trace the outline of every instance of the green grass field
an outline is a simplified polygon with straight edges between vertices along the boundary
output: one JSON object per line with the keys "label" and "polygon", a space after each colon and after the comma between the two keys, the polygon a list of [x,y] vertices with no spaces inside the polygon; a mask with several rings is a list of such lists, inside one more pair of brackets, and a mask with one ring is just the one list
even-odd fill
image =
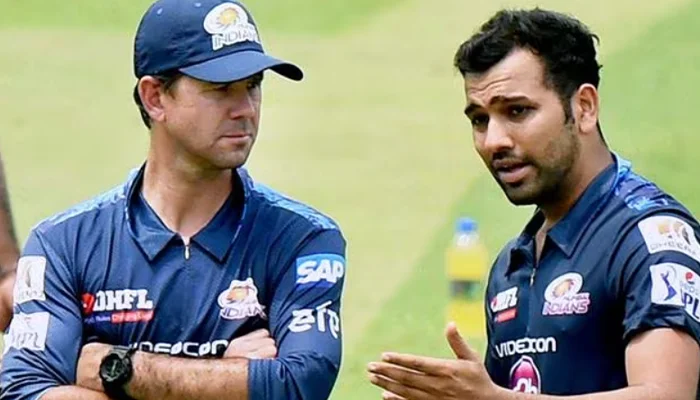
{"label": "green grass field", "polygon": [[[275,78],[266,80],[262,132],[249,167],[255,177],[334,216],[340,223],[348,239],[348,276],[343,308],[345,359],[333,399],[378,399],[380,392],[367,383],[363,367],[386,349],[449,357],[442,334],[447,291],[441,258],[457,215],[470,215],[479,219],[484,239],[492,252],[518,232],[530,209],[511,208],[472,151],[469,126],[462,115],[461,81],[450,65],[454,49],[500,4],[459,0],[422,1],[402,0],[348,2],[340,0],[278,0],[274,2],[251,2],[269,51],[302,64],[308,76],[300,85]],[[34,222],[115,185],[144,157],[148,136],[131,101],[131,58],[133,30],[147,1],[111,2],[79,0],[47,6],[44,0],[0,0],[4,12],[0,19],[0,110],[0,150],[5,158],[15,216],[22,241]],[[696,212],[700,210],[700,194],[696,194],[694,179],[698,166],[692,153],[700,144],[694,125],[695,108],[700,105],[691,91],[700,85],[700,6],[697,1],[675,0],[663,3],[620,0],[613,2],[548,0],[537,4],[573,13],[588,23],[600,36],[603,68],[603,129],[612,147]],[[527,1],[502,3],[520,7],[535,4]]]}

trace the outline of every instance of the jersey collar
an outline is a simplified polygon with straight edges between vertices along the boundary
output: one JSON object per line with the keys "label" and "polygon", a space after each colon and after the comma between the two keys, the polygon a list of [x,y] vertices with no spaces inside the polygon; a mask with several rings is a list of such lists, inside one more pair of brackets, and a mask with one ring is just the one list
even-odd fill
{"label": "jersey collar", "polygon": [[[552,227],[548,233],[549,238],[569,259],[580,241],[587,231],[592,221],[609,201],[622,179],[627,176],[631,168],[631,163],[612,152],[613,163],[602,171],[589,185],[565,217]],[[544,221],[544,216],[538,208],[517,240],[510,254],[508,272],[521,264],[515,254],[524,250],[529,246],[533,246],[535,234]]]}
{"label": "jersey collar", "polygon": [[[192,237],[191,241],[195,243],[213,256],[220,262],[224,260],[240,229],[240,223],[244,214],[251,185],[250,178],[244,169],[239,168],[234,176],[234,189],[229,197],[212,219],[203,229]],[[130,176],[128,183],[127,197],[125,213],[130,232],[144,254],[152,261],[172,242],[178,239],[178,235],[167,227],[143,198],[141,190],[145,167],[145,163],[138,171]]]}

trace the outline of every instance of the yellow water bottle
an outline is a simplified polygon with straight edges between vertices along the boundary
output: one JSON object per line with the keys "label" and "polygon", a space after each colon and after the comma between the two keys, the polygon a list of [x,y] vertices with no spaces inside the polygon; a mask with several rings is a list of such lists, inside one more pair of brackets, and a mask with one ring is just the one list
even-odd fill
{"label": "yellow water bottle", "polygon": [[483,337],[485,333],[484,294],[484,285],[487,278],[490,260],[485,246],[479,237],[477,221],[464,217],[458,220],[453,238],[446,254],[446,266],[450,287],[450,296],[447,313],[448,320],[456,322],[460,332],[466,336],[475,337]]}

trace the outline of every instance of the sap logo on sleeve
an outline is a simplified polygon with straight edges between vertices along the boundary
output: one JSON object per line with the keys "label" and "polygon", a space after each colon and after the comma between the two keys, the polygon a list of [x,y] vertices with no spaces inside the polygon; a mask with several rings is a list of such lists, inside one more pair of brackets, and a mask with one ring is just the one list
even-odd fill
{"label": "sap logo on sleeve", "polygon": [[316,254],[308,256],[301,257],[296,260],[296,283],[298,288],[308,287],[312,286],[317,287],[331,287],[344,277],[345,267],[345,260],[342,256],[335,254]]}
{"label": "sap logo on sleeve", "polygon": [[8,333],[5,337],[5,346],[19,350],[23,349],[35,351],[44,351],[45,347],[48,330],[50,316],[48,312],[40,312],[36,313],[25,314],[21,313],[17,314],[13,317]]}
{"label": "sap logo on sleeve", "polygon": [[645,241],[649,253],[652,254],[663,251],[676,251],[687,255],[700,262],[700,246],[692,228],[687,222],[679,218],[672,216],[652,216],[643,220],[638,223],[638,227]]}
{"label": "sap logo on sleeve", "polygon": [[42,301],[46,299],[45,294],[45,279],[46,265],[47,261],[45,257],[41,256],[24,256],[19,259],[17,267],[17,274],[13,294],[15,304],[20,304],[34,300]]}
{"label": "sap logo on sleeve", "polygon": [[293,319],[287,328],[292,332],[299,333],[308,331],[314,327],[320,332],[324,332],[329,331],[333,338],[338,339],[340,331],[340,319],[338,313],[329,308],[333,301],[328,301],[314,308],[304,309],[292,311]]}

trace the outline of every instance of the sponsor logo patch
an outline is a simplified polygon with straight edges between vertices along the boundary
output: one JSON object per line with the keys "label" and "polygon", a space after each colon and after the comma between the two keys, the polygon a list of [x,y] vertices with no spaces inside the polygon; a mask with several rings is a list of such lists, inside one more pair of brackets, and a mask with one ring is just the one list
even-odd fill
{"label": "sponsor logo patch", "polygon": [[296,260],[296,280],[297,288],[316,287],[331,287],[344,277],[345,269],[345,260],[342,256],[335,254],[317,254],[308,256],[301,257]]}
{"label": "sponsor logo patch", "polygon": [[682,266],[672,263],[664,263],[650,266],[650,273],[652,281],[651,300],[654,304],[681,306],[683,305],[681,291],[680,281],[678,277],[679,272],[677,268]]}
{"label": "sponsor logo patch", "polygon": [[95,293],[84,293],[82,296],[82,306],[84,319],[84,323],[89,325],[97,323],[108,323],[117,324],[143,322],[147,322],[152,320],[154,316],[154,306],[153,301],[149,299],[149,294],[147,289],[121,289],[119,290],[102,290]]}
{"label": "sponsor logo patch", "polygon": [[696,272],[685,266],[675,263],[662,263],[650,266],[650,274],[652,283],[651,292],[651,301],[655,304],[683,307],[687,314],[700,323],[700,289],[697,283],[700,278]]}
{"label": "sponsor logo patch", "polygon": [[490,300],[490,308],[494,317],[494,321],[498,323],[507,321],[515,318],[517,314],[517,308],[516,308],[518,299],[517,295],[518,289],[517,287],[512,287],[499,293]]}
{"label": "sponsor logo patch", "polygon": [[203,343],[193,342],[162,343],[140,342],[129,345],[137,350],[152,353],[163,354],[174,356],[185,356],[193,358],[209,357],[214,356],[222,356],[225,352],[230,342],[222,339]]}
{"label": "sponsor logo patch", "polygon": [[649,253],[652,254],[664,251],[673,251],[682,253],[700,262],[700,245],[691,226],[685,221],[679,218],[672,216],[652,216],[643,220],[638,223],[638,227],[643,237]]}
{"label": "sponsor logo patch", "polygon": [[552,353],[557,351],[557,343],[555,338],[550,336],[551,337],[527,338],[523,338],[515,340],[506,341],[494,346],[498,358],[502,358],[515,355]]}
{"label": "sponsor logo patch", "polygon": [[333,338],[338,339],[340,331],[340,319],[338,314],[330,308],[332,301],[328,301],[316,307],[292,311],[293,318],[287,328],[292,332],[299,333],[308,331],[315,327],[320,332],[324,332],[329,331]]}
{"label": "sponsor logo patch", "polygon": [[5,346],[19,350],[23,349],[35,351],[44,351],[47,337],[50,316],[48,312],[39,312],[37,313],[24,314],[22,313],[16,314],[13,318],[8,333],[5,337]]}
{"label": "sponsor logo patch", "polygon": [[15,304],[21,304],[33,300],[42,301],[46,299],[45,294],[45,276],[47,260],[42,256],[24,256],[19,259],[17,267],[16,279],[13,294]]}
{"label": "sponsor logo patch", "polygon": [[541,375],[533,359],[528,356],[523,356],[512,366],[510,373],[510,389],[517,392],[532,394],[537,394],[541,393]]}

